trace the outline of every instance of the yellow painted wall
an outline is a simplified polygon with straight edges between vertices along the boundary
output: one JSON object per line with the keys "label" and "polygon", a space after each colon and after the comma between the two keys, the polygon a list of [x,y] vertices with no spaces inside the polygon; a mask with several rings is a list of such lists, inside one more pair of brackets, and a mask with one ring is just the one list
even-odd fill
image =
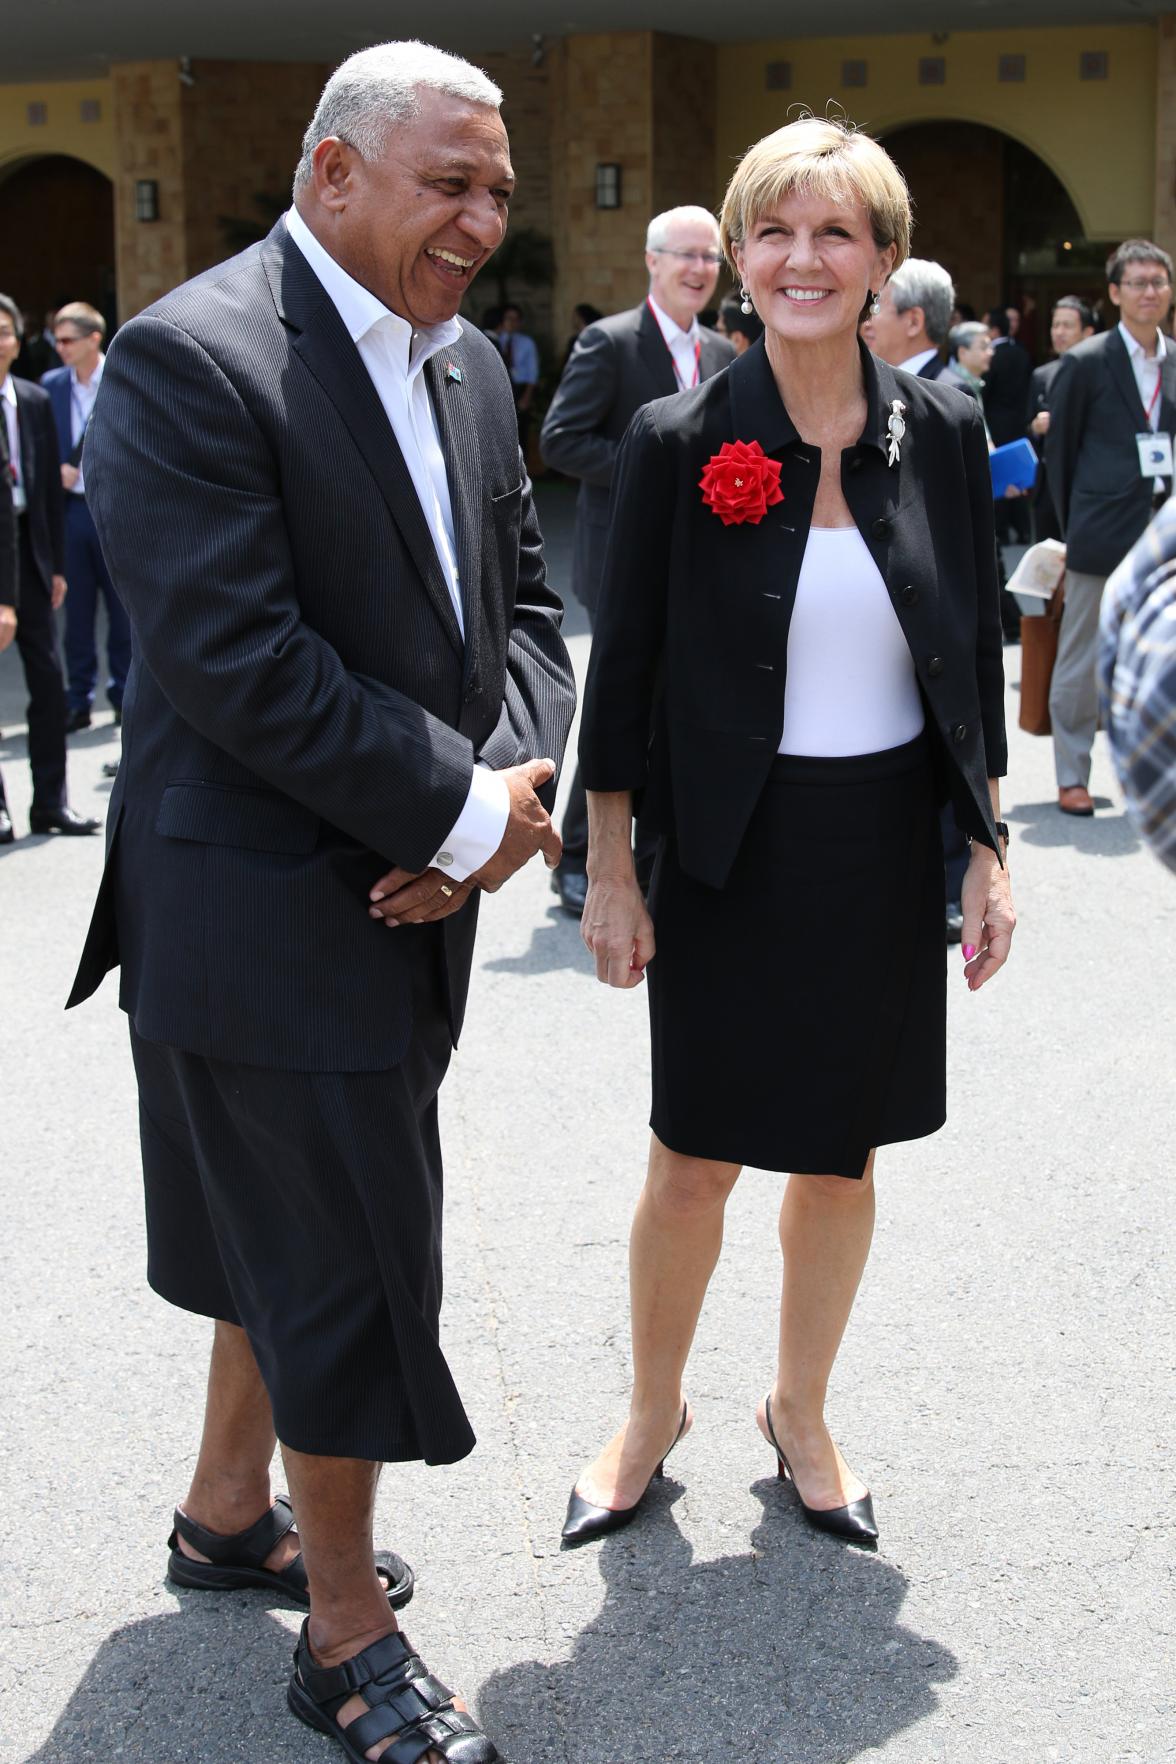
{"label": "yellow painted wall", "polygon": [[[757,138],[788,121],[790,107],[804,105],[821,115],[831,99],[870,134],[921,121],[956,120],[988,125],[1016,137],[1049,165],[1071,195],[1088,237],[1108,239],[1152,232],[1154,213],[1156,128],[1156,30],[1149,24],[952,33],[939,45],[926,34],[848,38],[774,40],[719,46],[717,181],[721,193],[739,155]],[[1107,51],[1110,77],[1105,81],[1081,81],[1078,58],[1083,51]],[[922,87],[917,80],[918,61],[926,55],[946,58],[946,84]],[[998,55],[1026,55],[1024,83],[997,83]],[[791,89],[765,90],[765,64],[776,59],[792,62]],[[840,81],[842,61],[857,58],[868,62],[868,85],[845,90]]]}
{"label": "yellow painted wall", "polygon": [[[0,85],[0,178],[22,161],[52,154],[70,154],[113,178],[115,167],[113,88],[110,80],[101,78],[88,81],[31,83]],[[47,124],[29,127],[26,107],[35,101],[47,105]],[[102,110],[98,121],[84,124],[81,119],[82,99],[97,99]]]}

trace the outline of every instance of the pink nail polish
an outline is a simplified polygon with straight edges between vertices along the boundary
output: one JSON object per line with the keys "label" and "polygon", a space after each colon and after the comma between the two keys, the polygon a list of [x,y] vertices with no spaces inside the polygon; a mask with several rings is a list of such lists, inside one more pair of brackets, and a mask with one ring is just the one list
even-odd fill
{"label": "pink nail polish", "polygon": [[975,956],[976,950],[976,946],[969,944],[964,944],[962,948],[963,957],[965,961],[971,960]]}

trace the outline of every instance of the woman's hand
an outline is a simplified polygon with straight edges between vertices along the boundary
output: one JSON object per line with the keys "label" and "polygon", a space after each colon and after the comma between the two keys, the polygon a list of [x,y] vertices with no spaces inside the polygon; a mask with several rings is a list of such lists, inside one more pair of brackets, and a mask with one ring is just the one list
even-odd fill
{"label": "woman's hand", "polygon": [[1003,966],[1009,955],[1016,921],[1007,866],[1001,869],[994,851],[978,842],[973,842],[971,859],[963,881],[961,901],[963,920],[961,939],[967,985],[975,992]]}
{"label": "woman's hand", "polygon": [[655,953],[654,928],[635,875],[620,878],[590,878],[587,897],[581,921],[581,937],[595,959],[597,977],[602,983],[621,989],[630,989],[644,982],[644,969]]}

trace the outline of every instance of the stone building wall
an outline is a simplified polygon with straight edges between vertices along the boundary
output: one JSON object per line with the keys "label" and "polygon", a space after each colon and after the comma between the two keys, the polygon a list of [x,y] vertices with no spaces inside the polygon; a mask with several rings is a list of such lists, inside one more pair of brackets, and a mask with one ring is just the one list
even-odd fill
{"label": "stone building wall", "polygon": [[[652,83],[653,34],[646,31],[581,35],[566,38],[552,57],[552,96],[550,138],[557,275],[555,311],[565,318],[577,302],[588,301],[607,314],[637,304],[645,293],[644,236],[651,211],[653,148],[650,96]],[[621,209],[604,211],[595,206],[595,170],[597,163],[620,163],[623,167]]]}
{"label": "stone building wall", "polygon": [[[187,197],[184,164],[180,85],[174,60],[117,63],[112,70],[115,141],[115,213],[119,319],[123,322],[182,281],[187,273],[186,236]],[[159,219],[151,223],[135,220],[135,183],[143,178],[158,183]]]}
{"label": "stone building wall", "polygon": [[266,212],[254,198],[273,198],[286,207],[303,134],[330,69],[325,64],[197,61],[192,64],[193,86],[181,89],[183,165],[188,198],[185,219],[186,274],[192,276],[232,254],[221,217],[253,221],[266,231]]}
{"label": "stone building wall", "polygon": [[1157,18],[1157,51],[1156,62],[1157,84],[1155,171],[1155,240],[1170,254],[1176,257],[1176,14],[1168,13]]}

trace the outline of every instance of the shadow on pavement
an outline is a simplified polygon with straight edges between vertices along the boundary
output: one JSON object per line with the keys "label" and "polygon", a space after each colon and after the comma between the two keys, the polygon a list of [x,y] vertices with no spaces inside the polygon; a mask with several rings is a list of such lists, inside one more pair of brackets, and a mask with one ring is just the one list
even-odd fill
{"label": "shadow on pavement", "polygon": [[[1009,810],[1007,819],[1017,830],[1017,837],[1027,843],[1045,848],[1074,847],[1094,855],[1115,857],[1133,854],[1139,849],[1140,841],[1125,811],[1106,796],[1093,796],[1097,814],[1093,817],[1082,817],[1061,813],[1054,798],[1043,802],[1021,803]],[[1108,816],[1107,810],[1117,811]]]}
{"label": "shadow on pavement", "polygon": [[177,1609],[117,1629],[101,1646],[44,1744],[28,1756],[24,1764],[75,1764],[79,1760],[117,1759],[129,1764],[215,1764],[222,1760],[257,1760],[259,1764],[300,1764],[342,1756],[288,1713],[285,1696],[295,1636],[267,1611],[262,1598],[201,1594],[177,1597]]}
{"label": "shadow on pavement", "polygon": [[720,1760],[761,1759],[766,1764],[840,1764],[877,1748],[936,1708],[935,1686],[955,1677],[958,1662],[946,1647],[903,1626],[897,1619],[908,1587],[903,1573],[885,1560],[809,1531],[788,1491],[773,1478],[752,1485],[765,1510],[745,1554],[696,1563],[670,1512],[658,1501],[646,1523],[582,1552],[585,1574],[601,1573],[607,1589],[602,1611],[574,1642],[571,1659],[551,1666],[529,1661],[490,1677],[477,1698],[479,1717],[512,1764],[719,1764]]}
{"label": "shadow on pavement", "polygon": [[480,965],[487,971],[506,972],[528,975],[536,975],[569,969],[591,970],[591,960],[581,940],[579,922],[556,905],[551,905],[542,924],[533,927],[531,942],[526,950],[514,955],[496,957]]}

